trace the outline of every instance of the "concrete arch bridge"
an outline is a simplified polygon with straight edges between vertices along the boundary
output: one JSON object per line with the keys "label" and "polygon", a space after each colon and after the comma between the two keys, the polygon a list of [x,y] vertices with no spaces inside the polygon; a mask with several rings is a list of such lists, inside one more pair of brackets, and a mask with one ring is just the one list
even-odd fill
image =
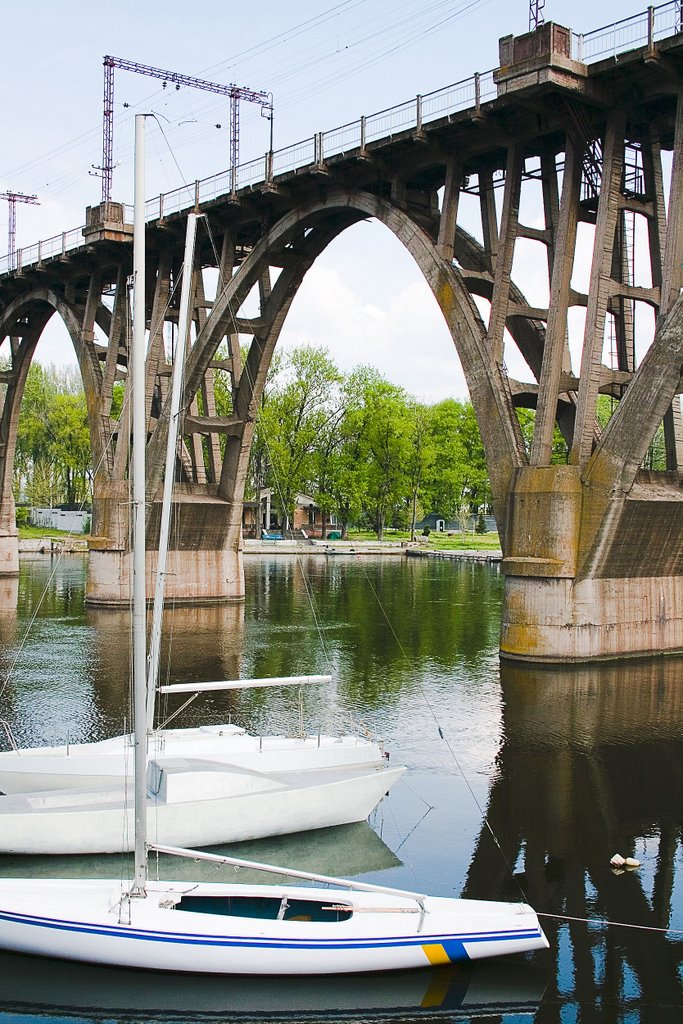
{"label": "concrete arch bridge", "polygon": [[[683,431],[681,426],[683,198],[683,48],[678,3],[644,12],[639,46],[600,61],[601,35],[579,37],[552,22],[522,37],[501,39],[499,69],[278,153],[240,169],[238,184],[227,173],[148,204],[147,373],[149,519],[152,535],[158,514],[170,381],[163,336],[178,317],[177,283],[188,211],[201,211],[210,228],[197,245],[193,290],[194,334],[186,365],[186,389],[169,590],[180,601],[230,600],[243,598],[241,519],[248,456],[265,379],[288,310],[311,264],[340,233],[366,217],[380,221],[410,251],[441,309],[464,371],[485,446],[507,575],[500,652],[509,657],[544,661],[571,661],[683,649]],[[110,202],[88,210],[86,226],[0,260],[0,338],[12,365],[0,375],[4,396],[0,426],[0,564],[3,573],[16,573],[18,562],[11,481],[19,407],[30,362],[44,327],[55,313],[63,319],[74,345],[86,391],[96,473],[88,600],[116,604],[128,598],[128,420],[112,418],[113,385],[128,375],[127,279],[131,269],[132,232],[125,206]],[[536,248],[547,276],[547,301],[533,306],[525,293],[524,249]],[[228,375],[234,414],[217,416],[213,388],[214,372]],[[653,473],[643,468],[652,439],[664,430],[667,469]],[[552,438],[557,423],[571,453],[565,465],[551,464]],[[536,408],[533,441],[525,445],[515,407]],[[521,354],[527,380],[514,380],[505,367],[512,346]],[[615,410],[607,426],[600,426],[598,396],[611,396]],[[240,312],[254,290],[259,295],[259,313],[249,319]],[[208,271],[217,271],[220,285],[209,290]],[[240,342],[250,341],[244,364]]]}

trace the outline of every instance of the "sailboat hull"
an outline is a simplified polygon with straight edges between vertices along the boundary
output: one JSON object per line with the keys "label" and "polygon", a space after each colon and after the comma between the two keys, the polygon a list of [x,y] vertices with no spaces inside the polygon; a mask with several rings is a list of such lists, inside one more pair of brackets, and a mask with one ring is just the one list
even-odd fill
{"label": "sailboat hull", "polygon": [[[152,763],[149,781],[154,792],[147,799],[148,834],[154,842],[173,846],[206,847],[363,821],[403,772],[403,767],[370,769],[329,769],[317,772],[267,774],[225,768],[217,764],[183,759],[162,759]],[[132,795],[124,783],[117,787],[69,789],[0,797],[0,853],[23,854],[74,854],[113,853],[132,850],[134,829]]]}
{"label": "sailboat hull", "polygon": [[[190,728],[158,730],[151,735],[149,756],[209,759],[227,767],[267,772],[314,770],[349,767],[378,767],[385,761],[382,742],[351,735],[338,736],[320,735],[293,737],[278,735],[254,736],[231,723]],[[118,784],[131,772],[133,740],[129,733],[100,741],[52,747],[38,747],[0,752],[0,793],[11,794],[86,786],[109,786]]]}
{"label": "sailboat hull", "polygon": [[425,967],[543,949],[548,944],[533,910],[526,905],[426,897],[421,907],[414,899],[388,894],[287,886],[251,886],[157,882],[148,885],[146,898],[130,898],[115,881],[24,880],[0,879],[0,947],[12,951],[85,962],[176,972],[216,974],[303,975],[362,973]]}

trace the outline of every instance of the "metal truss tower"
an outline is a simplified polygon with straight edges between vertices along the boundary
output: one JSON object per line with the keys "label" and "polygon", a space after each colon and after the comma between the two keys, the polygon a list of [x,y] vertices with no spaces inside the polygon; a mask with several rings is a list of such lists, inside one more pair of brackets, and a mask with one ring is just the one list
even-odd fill
{"label": "metal truss tower", "polygon": [[39,205],[39,201],[36,195],[28,195],[12,191],[7,191],[0,194],[0,198],[8,201],[9,210],[8,227],[8,252],[10,265],[9,269],[16,269],[16,203],[20,202],[32,205]]}
{"label": "metal truss tower", "polygon": [[270,149],[272,153],[273,129],[273,94],[229,84],[215,83],[195,77],[142,64],[121,58],[108,55],[104,59],[103,147],[101,166],[95,168],[102,178],[102,202],[110,201],[113,175],[113,124],[114,102],[114,72],[117,68],[160,80],[175,85],[177,90],[184,86],[228,97],[230,101],[230,163],[232,192],[237,188],[237,170],[239,159],[239,101],[244,100],[258,104],[270,121]]}

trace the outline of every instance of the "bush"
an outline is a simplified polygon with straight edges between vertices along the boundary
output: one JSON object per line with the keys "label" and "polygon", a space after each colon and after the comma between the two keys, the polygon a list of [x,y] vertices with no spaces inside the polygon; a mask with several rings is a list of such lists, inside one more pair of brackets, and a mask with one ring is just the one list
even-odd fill
{"label": "bush", "polygon": [[427,524],[423,529],[422,534],[423,536],[427,536],[428,537],[430,535],[431,531],[430,527]]}
{"label": "bush", "polygon": [[17,506],[16,509],[16,524],[18,527],[27,525],[29,520],[29,515],[30,509],[26,506]]}
{"label": "bush", "polygon": [[483,514],[480,512],[477,519],[475,529],[477,534],[482,534],[486,533],[486,525]]}

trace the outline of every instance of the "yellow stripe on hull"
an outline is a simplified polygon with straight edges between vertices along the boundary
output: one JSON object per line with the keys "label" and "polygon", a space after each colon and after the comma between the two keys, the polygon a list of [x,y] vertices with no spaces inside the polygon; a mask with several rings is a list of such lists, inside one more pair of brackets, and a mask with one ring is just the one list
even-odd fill
{"label": "yellow stripe on hull", "polygon": [[435,966],[452,963],[442,943],[438,943],[436,944],[427,944],[422,946],[423,951],[427,957],[431,965]]}

